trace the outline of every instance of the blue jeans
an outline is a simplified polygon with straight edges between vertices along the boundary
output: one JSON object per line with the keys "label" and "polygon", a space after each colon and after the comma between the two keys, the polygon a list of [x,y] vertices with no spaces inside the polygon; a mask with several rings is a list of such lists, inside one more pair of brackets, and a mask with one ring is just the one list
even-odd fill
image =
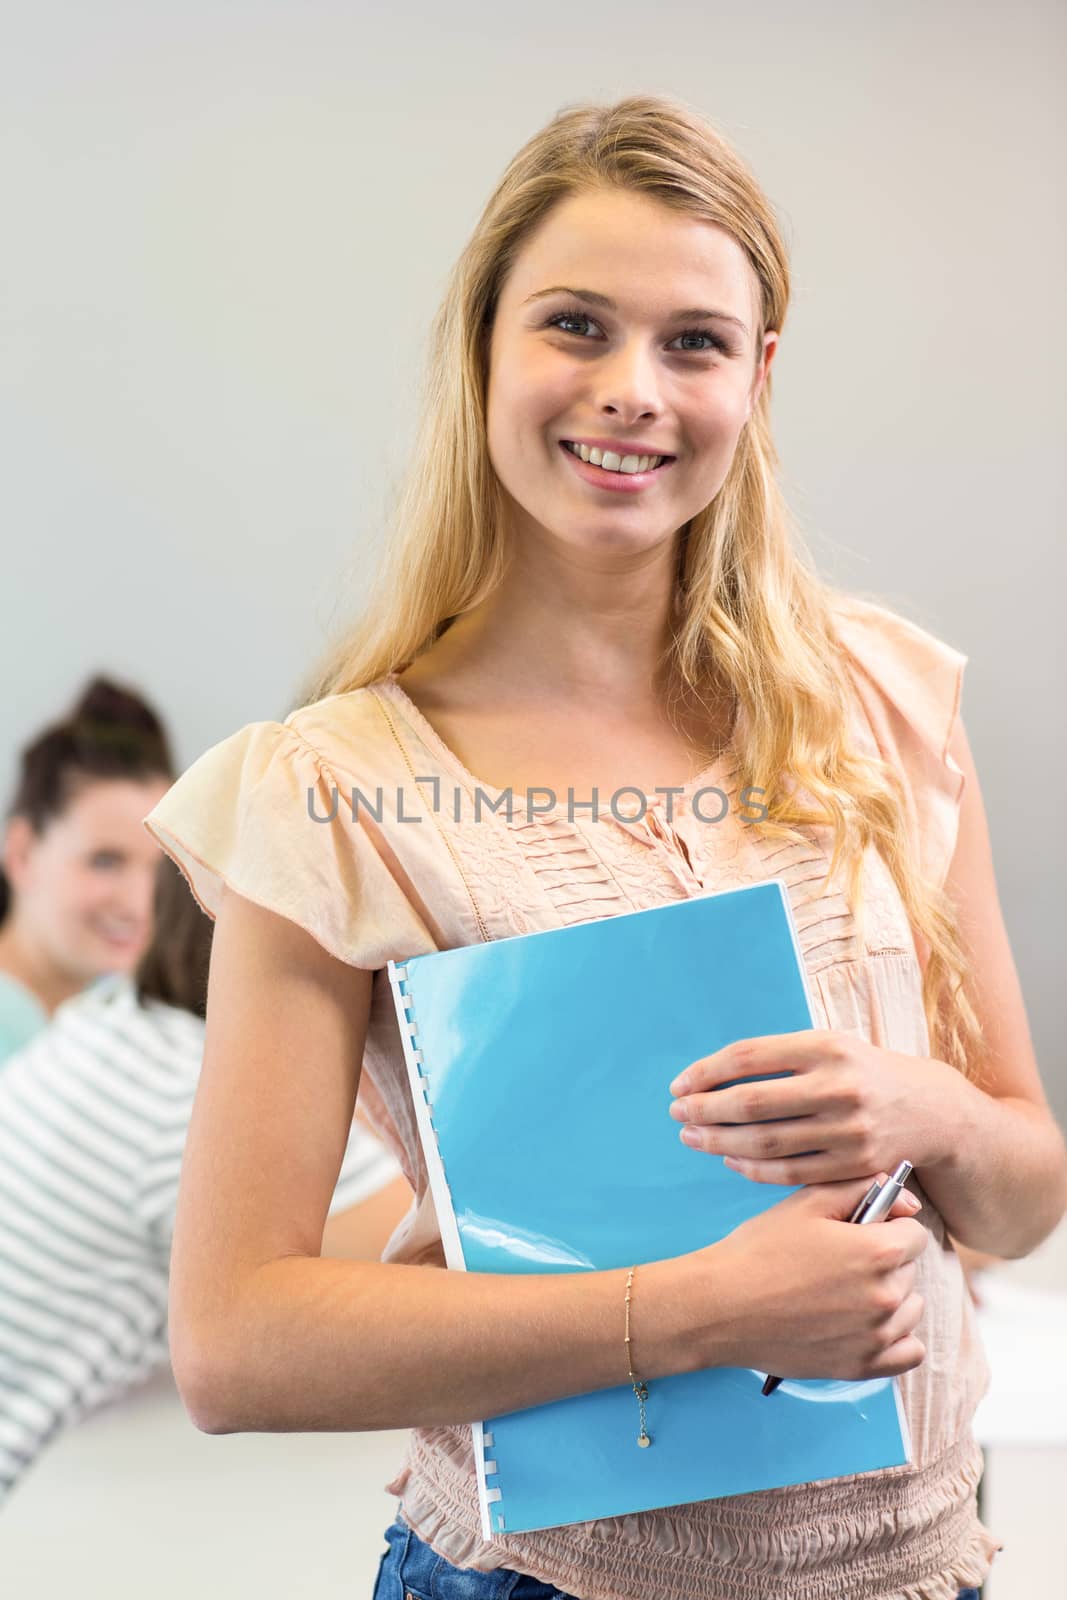
{"label": "blue jeans", "polygon": [[388,1547],[381,1560],[372,1600],[405,1600],[409,1594],[416,1600],[576,1600],[558,1587],[506,1568],[485,1572],[455,1566],[435,1552],[411,1530],[398,1513],[397,1520],[384,1532]]}
{"label": "blue jeans", "polygon": [[[507,1568],[484,1572],[457,1567],[435,1552],[411,1530],[399,1515],[384,1534],[388,1547],[381,1560],[371,1600],[406,1600],[409,1595],[415,1600],[576,1600],[572,1596],[550,1584]],[[958,1600],[979,1600],[979,1590],[972,1588],[960,1590]]]}

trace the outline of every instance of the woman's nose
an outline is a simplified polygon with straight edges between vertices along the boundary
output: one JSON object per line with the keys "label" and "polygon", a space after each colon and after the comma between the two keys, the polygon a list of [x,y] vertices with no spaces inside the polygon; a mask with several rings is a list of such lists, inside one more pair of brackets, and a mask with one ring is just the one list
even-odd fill
{"label": "woman's nose", "polygon": [[138,873],[128,875],[122,884],[117,900],[116,910],[128,918],[146,926],[150,924],[153,918],[156,880],[156,875],[154,870],[150,876]]}
{"label": "woman's nose", "polygon": [[646,420],[658,416],[661,410],[657,397],[654,362],[651,354],[637,338],[622,343],[615,352],[601,358],[597,375],[601,385],[600,409],[609,409],[617,416]]}

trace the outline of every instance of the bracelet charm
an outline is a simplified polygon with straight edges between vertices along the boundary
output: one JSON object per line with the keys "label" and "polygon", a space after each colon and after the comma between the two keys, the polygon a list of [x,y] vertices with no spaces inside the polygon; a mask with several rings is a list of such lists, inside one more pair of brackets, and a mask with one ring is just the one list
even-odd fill
{"label": "bracelet charm", "polygon": [[628,1274],[625,1305],[625,1341],[627,1349],[629,1376],[639,1405],[640,1423],[640,1431],[637,1437],[637,1443],[642,1448],[648,1448],[653,1441],[647,1431],[645,1405],[648,1395],[647,1385],[633,1373],[630,1328],[630,1305],[633,1277],[637,1267],[631,1267]]}

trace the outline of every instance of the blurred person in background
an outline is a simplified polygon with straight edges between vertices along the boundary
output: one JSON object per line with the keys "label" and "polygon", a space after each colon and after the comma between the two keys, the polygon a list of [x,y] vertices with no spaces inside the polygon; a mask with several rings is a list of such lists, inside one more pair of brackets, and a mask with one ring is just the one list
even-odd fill
{"label": "blurred person in background", "polygon": [[22,750],[14,795],[7,810],[0,870],[0,1063],[46,1025],[57,1006],[104,974],[131,973],[149,945],[158,849],[140,824],[145,808],[160,798],[175,776],[168,738],[158,714],[136,693],[98,675],[91,680],[68,715],[45,729]]}
{"label": "blurred person in background", "polygon": [[[10,1056],[0,1076],[0,1506],[51,1438],[98,1406],[118,1399],[168,1363],[167,1318],[168,1266],[182,1155],[202,1058],[212,923],[198,906],[177,867],[154,846],[156,878],[153,939],[133,975],[116,974],[67,999],[27,1045]],[[377,1260],[413,1196],[394,1157],[357,1119],[353,1121],[321,1240],[325,1257]]]}

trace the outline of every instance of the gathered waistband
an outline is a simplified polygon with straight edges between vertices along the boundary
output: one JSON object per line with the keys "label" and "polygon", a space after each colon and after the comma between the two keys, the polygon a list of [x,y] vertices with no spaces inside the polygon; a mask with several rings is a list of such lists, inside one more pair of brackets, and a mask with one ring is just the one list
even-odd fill
{"label": "gathered waistband", "polygon": [[476,1489],[459,1470],[460,1441],[453,1429],[413,1431],[408,1466],[388,1488],[402,1493],[403,1517],[419,1537],[457,1566],[487,1572],[507,1566],[590,1600],[767,1600],[769,1580],[778,1600],[955,1600],[960,1589],[981,1584],[1000,1545],[978,1520],[975,1496],[983,1465],[981,1448],[970,1433],[923,1469],[900,1468],[515,1535],[499,1534],[487,1542],[481,1532]]}

